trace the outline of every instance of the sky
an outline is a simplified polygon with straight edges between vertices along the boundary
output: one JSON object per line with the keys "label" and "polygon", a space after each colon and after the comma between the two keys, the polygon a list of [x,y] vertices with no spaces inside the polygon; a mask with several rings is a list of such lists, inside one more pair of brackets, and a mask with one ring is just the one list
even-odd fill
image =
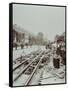
{"label": "sky", "polygon": [[53,41],[55,36],[57,35],[55,34],[61,35],[65,30],[65,7],[59,7],[45,6],[28,5],[17,4],[13,4],[13,24],[17,24],[19,26],[23,28],[31,33],[35,34],[36,35],[39,33],[37,32],[41,32],[45,35],[43,36],[49,40]]}

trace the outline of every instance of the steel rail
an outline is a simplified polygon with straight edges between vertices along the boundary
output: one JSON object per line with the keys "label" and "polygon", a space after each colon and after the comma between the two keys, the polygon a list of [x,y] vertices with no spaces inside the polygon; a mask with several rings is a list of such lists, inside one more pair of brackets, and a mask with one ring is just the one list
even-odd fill
{"label": "steel rail", "polygon": [[22,75],[22,74],[32,63],[34,61],[40,56],[42,55],[43,51],[39,54],[39,55],[34,58],[28,65],[23,68],[19,75],[18,75],[12,80],[15,81]]}
{"label": "steel rail", "polygon": [[[36,51],[33,52],[33,51],[26,55],[27,56],[34,53],[38,53],[38,50]],[[21,56],[24,57],[22,55],[14,60],[15,61],[21,58]]]}
{"label": "steel rail", "polygon": [[[26,62],[28,59],[25,60],[21,63],[14,67],[13,66],[13,71],[14,71],[21,66],[22,66],[22,64]],[[36,52],[39,53],[41,52]],[[20,57],[19,56],[19,58],[20,58]],[[30,58],[31,58],[31,57],[30,56]]]}
{"label": "steel rail", "polygon": [[13,71],[14,71],[21,66],[23,66],[21,65],[27,61],[28,60],[24,60],[22,63],[17,65],[18,66],[13,67]]}
{"label": "steel rail", "polygon": [[25,87],[27,84],[28,86],[32,78],[35,73],[41,62],[43,57],[45,56],[43,55],[40,59],[38,63],[34,69],[32,73],[29,77],[25,84]]}

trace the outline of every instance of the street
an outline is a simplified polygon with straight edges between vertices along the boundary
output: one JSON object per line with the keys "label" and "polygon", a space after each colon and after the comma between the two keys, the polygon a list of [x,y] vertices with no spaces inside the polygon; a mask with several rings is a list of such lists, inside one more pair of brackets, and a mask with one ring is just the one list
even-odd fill
{"label": "street", "polygon": [[[39,67],[38,66],[32,77],[31,78],[30,83],[29,81],[29,85],[35,85],[50,84],[61,83],[65,83],[65,65],[60,64],[60,68],[56,69],[58,68],[54,68],[53,61],[54,53],[53,55],[53,50],[47,49],[46,50],[45,46],[30,46],[32,47],[28,46],[28,48],[24,47],[24,49],[21,49],[20,46],[17,50],[13,49],[13,66],[14,68],[20,65],[21,63],[22,65],[18,68],[13,72],[13,77],[14,79],[17,78],[13,83],[14,87],[15,85],[20,86],[24,86],[29,77],[32,73],[30,74],[29,75],[29,69],[25,69],[25,71],[21,71],[30,64],[35,57],[33,55],[39,56],[37,55],[40,54],[42,52],[44,53],[40,55],[42,56],[40,57],[45,56],[43,57],[47,60],[46,61],[45,60],[43,64],[42,62],[38,65],[41,65],[41,68]],[[23,64],[22,63],[24,59],[29,62],[26,64],[23,63]],[[21,57],[22,57],[22,62],[20,58],[20,60],[18,59],[17,61],[17,57],[18,58]],[[33,67],[37,67],[32,64],[31,67],[31,68]],[[34,68],[32,71],[30,71],[31,72],[33,72]],[[38,59],[40,56],[36,59],[38,60]],[[18,76],[20,75],[20,77],[16,77]],[[21,72],[21,76],[20,74]],[[43,58],[42,59],[43,61]],[[15,62],[17,63],[14,63]]]}

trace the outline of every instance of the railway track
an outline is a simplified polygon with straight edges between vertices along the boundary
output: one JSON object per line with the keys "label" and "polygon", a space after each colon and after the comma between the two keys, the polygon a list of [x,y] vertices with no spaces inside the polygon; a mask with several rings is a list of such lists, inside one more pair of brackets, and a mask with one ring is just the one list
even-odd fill
{"label": "railway track", "polygon": [[[15,60],[19,60],[20,61],[19,64],[15,65],[13,65],[13,71],[14,71],[21,66],[26,62],[29,60],[27,59],[32,59],[36,56],[35,55],[40,53],[40,51],[37,51],[33,52],[23,57],[21,56]],[[32,57],[32,55],[33,55],[33,56]]]}
{"label": "railway track", "polygon": [[[25,82],[24,85],[26,86],[27,84],[28,86],[33,77],[35,73],[40,65],[42,61],[42,60],[48,52],[49,52],[51,51],[44,52],[46,51],[41,51],[38,55],[37,54],[35,58],[32,58],[34,59],[30,61],[30,63],[25,66],[17,76],[13,78],[13,82],[14,82],[18,79],[19,79],[22,74],[25,74],[26,71],[31,70],[30,68],[33,68],[30,74],[29,75],[29,76]],[[24,62],[28,60],[23,61],[20,65],[19,65],[13,69],[13,73],[17,68],[21,67]]]}
{"label": "railway track", "polygon": [[[40,56],[41,55],[37,55],[34,59],[33,57],[33,60],[29,59],[31,60],[29,64],[28,64],[23,68],[19,74],[20,75],[17,75],[14,79],[13,77],[13,81],[17,80],[26,69],[30,66],[32,62]],[[27,61],[27,59],[24,61],[13,69],[13,72],[19,68],[23,66],[22,65]],[[36,53],[34,54],[39,54],[40,52],[40,51]]]}
{"label": "railway track", "polygon": [[24,56],[21,55],[20,57],[16,58],[14,61],[18,60],[22,57],[21,56],[24,58],[25,56],[28,57],[29,55],[37,53],[37,52],[41,50],[35,50],[37,51],[32,51],[32,52],[28,54]]}
{"label": "railway track", "polygon": [[32,78],[35,73],[41,62],[43,57],[45,56],[43,55],[40,59],[38,63],[35,67],[32,73],[29,77],[25,84],[25,87],[27,84],[28,86]]}

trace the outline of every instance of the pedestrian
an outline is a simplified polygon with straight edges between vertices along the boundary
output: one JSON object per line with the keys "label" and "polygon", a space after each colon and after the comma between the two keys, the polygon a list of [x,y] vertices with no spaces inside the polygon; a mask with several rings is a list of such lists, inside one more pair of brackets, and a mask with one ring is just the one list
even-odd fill
{"label": "pedestrian", "polygon": [[17,44],[15,44],[15,48],[17,51]]}
{"label": "pedestrian", "polygon": [[24,45],[22,43],[21,45],[21,49],[23,49]]}

